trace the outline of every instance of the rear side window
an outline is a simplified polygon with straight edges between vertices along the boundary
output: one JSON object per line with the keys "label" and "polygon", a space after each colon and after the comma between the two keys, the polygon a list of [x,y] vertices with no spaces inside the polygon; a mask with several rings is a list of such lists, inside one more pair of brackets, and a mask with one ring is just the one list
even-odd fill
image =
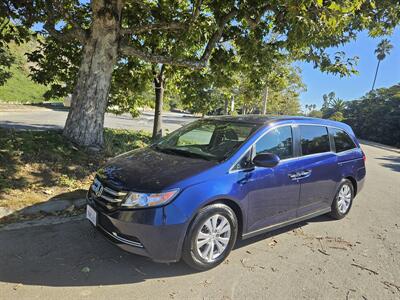
{"label": "rear side window", "polygon": [[330,131],[334,139],[335,146],[336,150],[337,153],[349,150],[356,148],[355,144],[348,134],[344,131],[339,129],[331,128],[330,127]]}
{"label": "rear side window", "polygon": [[304,125],[299,126],[300,131],[301,143],[302,155],[307,155],[319,153],[330,152],[330,145],[328,132],[326,127],[322,126]]}
{"label": "rear side window", "polygon": [[275,128],[270,131],[259,140],[256,144],[256,154],[265,153],[272,153],[278,155],[280,159],[285,159],[293,157],[293,142],[291,126],[286,126],[282,127]]}

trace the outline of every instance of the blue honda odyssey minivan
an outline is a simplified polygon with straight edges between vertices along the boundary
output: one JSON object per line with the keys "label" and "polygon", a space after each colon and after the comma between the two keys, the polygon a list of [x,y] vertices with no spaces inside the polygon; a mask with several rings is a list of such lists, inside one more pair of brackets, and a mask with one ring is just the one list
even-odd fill
{"label": "blue honda odyssey minivan", "polygon": [[347,215],[352,205],[354,197],[360,192],[366,175],[365,156],[349,125],[334,121],[300,117],[249,116],[236,117],[226,116],[201,119],[184,126],[146,148],[134,150],[113,158],[99,170],[88,192],[87,218],[110,240],[124,250],[149,257],[158,262],[173,262],[182,259],[193,268],[200,270],[210,269],[221,263],[229,254],[237,239],[243,239],[317,216],[328,213],[335,219],[340,219]]}

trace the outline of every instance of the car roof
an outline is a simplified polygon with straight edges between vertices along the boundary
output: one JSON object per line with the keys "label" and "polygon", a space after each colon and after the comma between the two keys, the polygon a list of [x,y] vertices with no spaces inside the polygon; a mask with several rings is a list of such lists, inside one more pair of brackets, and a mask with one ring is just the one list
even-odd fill
{"label": "car roof", "polygon": [[265,124],[269,123],[273,121],[281,121],[304,120],[309,120],[317,123],[320,121],[324,122],[326,120],[315,118],[306,117],[300,116],[287,116],[265,115],[256,115],[248,114],[250,115],[228,116],[230,115],[219,116],[215,116],[207,117],[207,119],[223,121],[228,122],[241,122],[246,123]]}
{"label": "car roof", "polygon": [[215,116],[207,117],[206,119],[222,121],[227,122],[235,122],[255,124],[263,125],[267,125],[271,123],[275,123],[283,121],[298,121],[299,124],[311,124],[329,126],[335,127],[343,129],[348,132],[353,133],[351,128],[347,124],[327,119],[314,118],[310,117],[299,116],[277,115],[250,115],[245,115],[231,116],[227,115],[221,116]]}

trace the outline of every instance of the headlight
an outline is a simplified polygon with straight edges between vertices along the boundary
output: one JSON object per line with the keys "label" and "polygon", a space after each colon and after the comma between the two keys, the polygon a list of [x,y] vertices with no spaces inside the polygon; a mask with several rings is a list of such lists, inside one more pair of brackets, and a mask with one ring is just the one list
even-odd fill
{"label": "headlight", "polygon": [[123,207],[130,208],[138,208],[151,207],[165,204],[171,201],[178,193],[180,189],[175,189],[166,192],[160,193],[143,193],[129,192],[122,204]]}

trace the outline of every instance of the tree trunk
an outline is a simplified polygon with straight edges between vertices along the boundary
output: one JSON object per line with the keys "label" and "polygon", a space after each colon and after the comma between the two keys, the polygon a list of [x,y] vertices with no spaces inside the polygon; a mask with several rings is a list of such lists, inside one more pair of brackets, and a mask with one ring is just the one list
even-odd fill
{"label": "tree trunk", "polygon": [[235,101],[234,96],[231,96],[231,106],[230,110],[231,114],[233,114],[235,110]]}
{"label": "tree trunk", "polygon": [[371,91],[373,91],[375,86],[377,76],[380,64],[381,59],[380,61],[378,58],[378,62],[374,78],[372,87]]}
{"label": "tree trunk", "polygon": [[229,111],[229,103],[228,99],[225,99],[224,108],[224,115],[228,115]]}
{"label": "tree trunk", "polygon": [[102,147],[104,141],[103,134],[104,116],[107,105],[108,97],[113,69],[118,57],[118,51],[120,20],[122,7],[122,0],[110,0],[108,1],[92,0],[93,21],[90,35],[84,46],[82,59],[77,80],[71,100],[71,105],[63,133],[65,137],[79,145],[97,148]]}
{"label": "tree trunk", "polygon": [[163,125],[162,118],[163,107],[164,87],[165,82],[164,73],[164,65],[163,65],[159,74],[154,78],[155,94],[155,109],[154,118],[153,129],[152,140],[156,140],[162,137],[162,129]]}
{"label": "tree trunk", "polygon": [[270,87],[266,86],[263,93],[263,105],[262,114],[265,115],[267,111],[267,104],[269,93],[269,88]]}

